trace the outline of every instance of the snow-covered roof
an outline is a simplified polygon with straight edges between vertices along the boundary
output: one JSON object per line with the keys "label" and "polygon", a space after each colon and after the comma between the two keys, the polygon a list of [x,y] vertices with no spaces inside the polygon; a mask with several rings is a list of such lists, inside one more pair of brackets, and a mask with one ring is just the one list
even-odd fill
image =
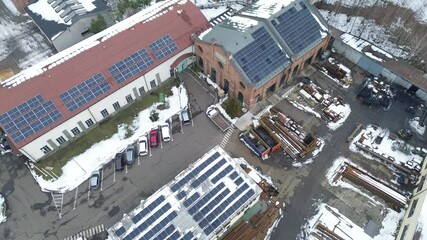
{"label": "snow-covered roof", "polygon": [[167,1],[162,1],[151,6],[120,22],[91,37],[80,42],[67,49],[56,54],[42,61],[30,68],[24,70],[10,78],[2,82],[2,87],[13,87],[25,81],[41,74],[47,70],[60,64],[101,43],[127,29],[138,23],[145,23],[151,21],[169,11],[167,8],[179,2],[186,2],[186,0],[169,0]]}
{"label": "snow-covered roof", "polygon": [[258,0],[258,1],[243,10],[241,13],[245,15],[263,18],[268,18],[278,12],[283,8],[290,4],[291,3],[295,1],[293,0]]}
{"label": "snow-covered roof", "polygon": [[147,239],[156,237],[160,239],[194,239],[211,239],[228,223],[251,206],[251,202],[259,197],[262,191],[259,187],[229,155],[218,146],[212,149],[182,172],[173,180],[164,186],[152,195],[131,212],[125,215],[122,220],[114,225],[108,230],[111,239]]}

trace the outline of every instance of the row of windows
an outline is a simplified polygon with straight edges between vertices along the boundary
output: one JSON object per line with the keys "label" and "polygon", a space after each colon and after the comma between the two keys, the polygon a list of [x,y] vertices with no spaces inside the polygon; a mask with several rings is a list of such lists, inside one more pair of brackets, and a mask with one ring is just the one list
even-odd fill
{"label": "row of windows", "polygon": [[[44,154],[46,154],[52,150],[47,144],[40,149]],[[80,128],[76,127],[70,130],[74,136],[76,136],[81,133]],[[61,136],[56,139],[56,140],[59,145],[66,143],[66,139],[62,136]],[[91,118],[85,121],[85,122],[88,128],[95,124]],[[121,107],[119,103],[120,102],[116,102],[112,104],[115,111],[119,110]],[[106,110],[108,109],[103,109],[100,113],[104,118],[108,116],[109,114],[110,113]],[[125,98],[128,103],[132,102],[134,100],[131,94],[130,94],[125,97]],[[146,92],[144,87],[140,87],[138,90],[141,96],[145,94]],[[157,85],[155,79],[150,82],[151,87],[153,88]]]}

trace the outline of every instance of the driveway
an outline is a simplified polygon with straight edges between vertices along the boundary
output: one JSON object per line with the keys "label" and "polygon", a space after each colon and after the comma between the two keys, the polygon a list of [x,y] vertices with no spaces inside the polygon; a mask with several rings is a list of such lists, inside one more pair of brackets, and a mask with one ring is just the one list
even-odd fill
{"label": "driveway", "polygon": [[63,203],[62,216],[60,220],[50,194],[42,193],[24,164],[24,159],[19,159],[10,155],[1,157],[0,166],[1,171],[0,178],[1,188],[9,204],[9,211],[8,221],[0,226],[0,239],[30,239],[34,240],[43,239],[63,239],[88,229],[98,229],[98,225],[103,224],[107,229],[122,218],[123,214],[127,213],[139,205],[140,201],[148,197],[172,179],[180,172],[210,149],[221,142],[224,135],[203,113],[209,105],[215,101],[211,90],[191,72],[185,72],[180,75],[189,93],[189,100],[193,114],[193,125],[187,125],[183,127],[183,132],[178,132],[172,135],[173,141],[165,143],[160,147],[151,151],[151,155],[142,157],[131,166],[120,172],[114,172],[113,164],[107,164],[102,170],[102,190],[88,191],[89,186],[87,181],[81,184],[76,190],[63,194]]}

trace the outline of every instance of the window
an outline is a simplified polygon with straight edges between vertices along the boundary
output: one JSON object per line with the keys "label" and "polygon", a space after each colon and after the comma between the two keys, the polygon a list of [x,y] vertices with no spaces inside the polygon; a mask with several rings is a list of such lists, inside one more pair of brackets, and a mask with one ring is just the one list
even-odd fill
{"label": "window", "polygon": [[71,131],[74,135],[75,136],[79,134],[81,132],[78,127],[74,127],[76,128],[71,129]]}
{"label": "window", "polygon": [[256,98],[257,102],[263,101],[262,100],[262,96],[259,94],[257,94],[255,98]]}
{"label": "window", "polygon": [[105,109],[104,108],[101,112],[101,113],[104,118],[108,116],[109,114],[107,110]]}
{"label": "window", "polygon": [[219,67],[222,69],[224,68],[223,64],[220,62],[218,62]]}
{"label": "window", "polygon": [[157,81],[154,80],[150,81],[150,84],[151,88],[157,87],[156,86],[156,82]]}
{"label": "window", "polygon": [[94,125],[94,123],[92,119],[89,119],[85,121],[86,125],[89,127],[93,125]]}
{"label": "window", "polygon": [[133,102],[132,94],[131,96],[130,94],[126,96],[126,100],[129,104],[132,100]]}
{"label": "window", "polygon": [[145,94],[145,90],[144,87],[140,87],[139,90],[139,92],[141,96]]}
{"label": "window", "polygon": [[243,82],[239,82],[241,88],[245,89],[245,86]]}
{"label": "window", "polygon": [[418,199],[415,199],[412,203],[410,210],[408,214],[408,218],[410,218],[413,214],[415,211],[415,209],[417,205]]}
{"label": "window", "polygon": [[199,51],[203,53],[203,49],[199,44],[198,47]]}
{"label": "window", "polygon": [[51,149],[46,145],[44,146],[40,149],[44,154],[45,154],[51,151]]}
{"label": "window", "polygon": [[409,227],[409,225],[405,225],[402,231],[402,232],[400,240],[404,240],[405,238],[406,233]]}
{"label": "window", "polygon": [[422,177],[418,186],[417,191],[418,192],[422,190],[426,177],[427,176],[422,176]]}
{"label": "window", "polygon": [[66,141],[64,137],[62,136],[60,136],[60,137],[55,140],[60,144],[58,145],[60,145],[64,144]]}
{"label": "window", "polygon": [[113,102],[113,107],[116,111],[120,109],[121,107],[119,103],[120,102],[115,102],[114,104]]}

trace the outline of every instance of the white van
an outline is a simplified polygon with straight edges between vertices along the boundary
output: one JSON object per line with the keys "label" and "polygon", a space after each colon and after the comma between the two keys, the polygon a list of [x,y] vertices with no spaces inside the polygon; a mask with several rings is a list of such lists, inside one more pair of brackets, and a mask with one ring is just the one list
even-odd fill
{"label": "white van", "polygon": [[165,142],[171,141],[170,133],[169,128],[169,124],[167,123],[163,123],[165,124],[160,125],[162,140]]}

